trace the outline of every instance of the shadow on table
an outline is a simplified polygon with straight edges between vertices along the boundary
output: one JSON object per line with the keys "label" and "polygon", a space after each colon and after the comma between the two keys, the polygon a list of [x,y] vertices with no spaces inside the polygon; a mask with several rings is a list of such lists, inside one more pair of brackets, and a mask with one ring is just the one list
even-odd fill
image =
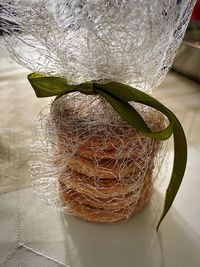
{"label": "shadow on table", "polygon": [[150,203],[149,203],[139,212],[127,221],[112,224],[90,223],[75,217],[62,214],[62,221],[65,227],[66,233],[66,261],[70,263],[70,267],[122,267],[139,266],[146,267],[164,267],[191,266],[195,267],[199,266],[200,258],[200,246],[197,244],[198,240],[188,225],[183,222],[181,217],[174,209],[168,214],[160,228],[159,233],[156,232],[156,225],[161,213],[163,197],[157,192],[155,192]]}

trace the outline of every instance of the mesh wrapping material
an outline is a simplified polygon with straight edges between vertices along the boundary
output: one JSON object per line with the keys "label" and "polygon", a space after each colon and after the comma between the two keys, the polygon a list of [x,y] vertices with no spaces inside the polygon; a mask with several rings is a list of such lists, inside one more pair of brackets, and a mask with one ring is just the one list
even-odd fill
{"label": "mesh wrapping material", "polygon": [[43,74],[51,74],[65,77],[69,83],[74,84],[92,80],[106,80],[116,81],[131,85],[142,90],[150,90],[160,84],[171,66],[175,55],[181,42],[192,12],[193,7],[196,1],[188,0],[110,0],[53,0],[49,1],[45,0],[1,0],[0,16],[4,33],[4,45],[9,51],[12,57],[19,63],[31,70]]}
{"label": "mesh wrapping material", "polygon": [[[87,220],[103,222],[112,222],[127,218],[138,210],[148,201],[152,191],[154,181],[157,176],[161,161],[163,160],[163,154],[164,142],[152,139],[144,136],[135,130],[124,121],[102,97],[98,96],[86,96],[79,93],[73,93],[73,94],[62,96],[41,112],[37,120],[35,129],[36,137],[31,150],[32,158],[30,162],[33,188],[43,201],[51,206],[79,216]],[[159,112],[141,105],[134,106],[141,114],[152,131],[158,131],[166,127],[166,120]]]}
{"label": "mesh wrapping material", "polygon": [[[0,9],[1,27],[4,33],[4,38],[0,41],[8,50],[15,61],[31,70],[46,75],[55,75],[66,78],[69,84],[77,84],[91,80],[100,82],[115,81],[127,84],[144,91],[151,93],[151,89],[159,85],[170,68],[182,39],[196,0],[111,0],[48,0],[1,0]],[[142,207],[148,200],[163,157],[163,151],[164,143],[145,137],[126,124],[101,97],[73,94],[59,99],[48,108],[42,111],[36,123],[36,139],[32,146],[31,153],[32,158],[30,162],[33,187],[42,200],[50,205],[79,216],[87,220],[106,222],[112,222],[127,218]],[[141,106],[136,106],[146,121],[152,131],[160,131],[165,125],[165,119],[157,111]]]}

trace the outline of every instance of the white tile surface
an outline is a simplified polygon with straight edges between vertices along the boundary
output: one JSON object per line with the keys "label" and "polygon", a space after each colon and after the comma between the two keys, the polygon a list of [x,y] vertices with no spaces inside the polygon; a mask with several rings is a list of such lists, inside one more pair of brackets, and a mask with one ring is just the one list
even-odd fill
{"label": "white tile surface", "polygon": [[60,267],[64,266],[64,265],[50,258],[48,258],[44,255],[42,255],[36,251],[31,251],[31,250],[24,247],[20,247],[16,252],[4,265],[6,267],[31,267],[29,266],[36,267]]}
{"label": "white tile surface", "polygon": [[27,163],[29,159],[29,148],[33,134],[32,130],[33,126],[34,117],[39,113],[40,109],[49,103],[50,99],[36,99],[34,92],[26,78],[26,77],[29,72],[11,60],[7,53],[0,49],[0,91],[1,95],[0,102],[0,193],[7,192],[26,187],[30,187],[30,177]]}
{"label": "white tile surface", "polygon": [[[198,221],[199,215],[195,213],[193,209],[187,209],[195,199],[191,199],[193,192],[189,189],[185,198],[179,197],[172,209],[161,226],[159,234],[155,231],[156,220],[153,216],[155,211],[158,216],[157,206],[161,206],[161,196],[158,192],[154,194],[152,201],[140,212],[128,221],[109,225],[92,223],[86,222],[77,218],[63,214],[45,206],[37,197],[31,189],[25,189],[20,191],[21,205],[21,244],[35,252],[27,256],[27,251],[21,251],[23,246],[19,248],[20,252],[16,261],[22,263],[27,259],[34,264],[29,266],[36,266],[34,262],[37,260],[38,253],[48,258],[65,266],[78,267],[124,266],[126,267],[133,266],[155,267],[165,266],[169,267],[188,266],[198,267],[200,258],[200,245],[199,232],[195,230],[198,226]],[[182,188],[181,197],[186,192],[187,182]],[[52,266],[43,264],[43,266]],[[13,258],[17,257],[14,254]]]}
{"label": "white tile surface", "polygon": [[16,192],[13,192],[9,194],[1,194],[0,197],[0,264],[7,261],[8,257],[13,254],[13,251],[17,245],[18,234],[17,227],[17,197],[18,197]]}

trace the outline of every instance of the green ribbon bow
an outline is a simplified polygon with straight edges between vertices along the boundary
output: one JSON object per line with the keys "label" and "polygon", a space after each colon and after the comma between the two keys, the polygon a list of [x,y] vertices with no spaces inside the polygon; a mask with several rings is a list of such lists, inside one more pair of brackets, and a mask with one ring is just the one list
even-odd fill
{"label": "green ribbon bow", "polygon": [[[186,166],[187,158],[187,147],[186,138],[182,126],[174,114],[166,107],[154,98],[139,90],[124,84],[116,82],[110,82],[105,84],[101,84],[93,82],[87,82],[77,85],[68,85],[66,79],[58,77],[49,76],[49,77],[34,73],[28,75],[28,79],[34,90],[37,97],[46,97],[55,96],[59,97],[67,93],[78,91],[86,95],[98,94],[104,97],[121,116],[129,124],[146,136],[160,140],[167,140],[173,133],[174,143],[174,160],[172,173],[170,182],[166,191],[164,207],[163,212],[157,226],[157,231],[160,225],[160,224],[169,210],[175,198],[183,178]],[[154,133],[153,134],[139,113],[127,102],[134,101],[152,107],[166,115],[169,121],[169,126],[162,131]]]}

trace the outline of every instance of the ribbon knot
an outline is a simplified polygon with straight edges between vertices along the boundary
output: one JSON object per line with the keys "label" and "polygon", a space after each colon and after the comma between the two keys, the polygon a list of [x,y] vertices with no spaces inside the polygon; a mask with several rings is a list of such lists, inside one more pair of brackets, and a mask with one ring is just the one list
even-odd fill
{"label": "ribbon knot", "polygon": [[84,94],[89,95],[94,95],[98,93],[95,91],[95,83],[91,82],[86,82],[84,83],[83,83],[79,85],[78,85],[74,88],[78,89],[76,90]]}
{"label": "ribbon knot", "polygon": [[[37,97],[45,97],[56,96],[57,98],[65,94],[77,91],[87,95],[93,95],[98,94],[104,97],[127,123],[131,125],[131,126],[145,135],[154,139],[163,140],[167,140],[173,133],[174,141],[174,160],[172,173],[170,182],[166,191],[164,207],[163,212],[157,226],[157,231],[160,224],[170,208],[180,187],[185,171],[187,159],[187,145],[185,135],[182,126],[174,114],[166,107],[156,99],[141,91],[124,84],[116,82],[110,82],[103,84],[92,82],[87,82],[76,85],[68,85],[66,79],[58,77],[50,76],[49,77],[34,73],[28,74],[28,79],[34,90]],[[130,101],[134,101],[154,108],[167,116],[169,123],[168,127],[162,131],[154,133],[153,134],[143,119],[133,106],[129,104]]]}

